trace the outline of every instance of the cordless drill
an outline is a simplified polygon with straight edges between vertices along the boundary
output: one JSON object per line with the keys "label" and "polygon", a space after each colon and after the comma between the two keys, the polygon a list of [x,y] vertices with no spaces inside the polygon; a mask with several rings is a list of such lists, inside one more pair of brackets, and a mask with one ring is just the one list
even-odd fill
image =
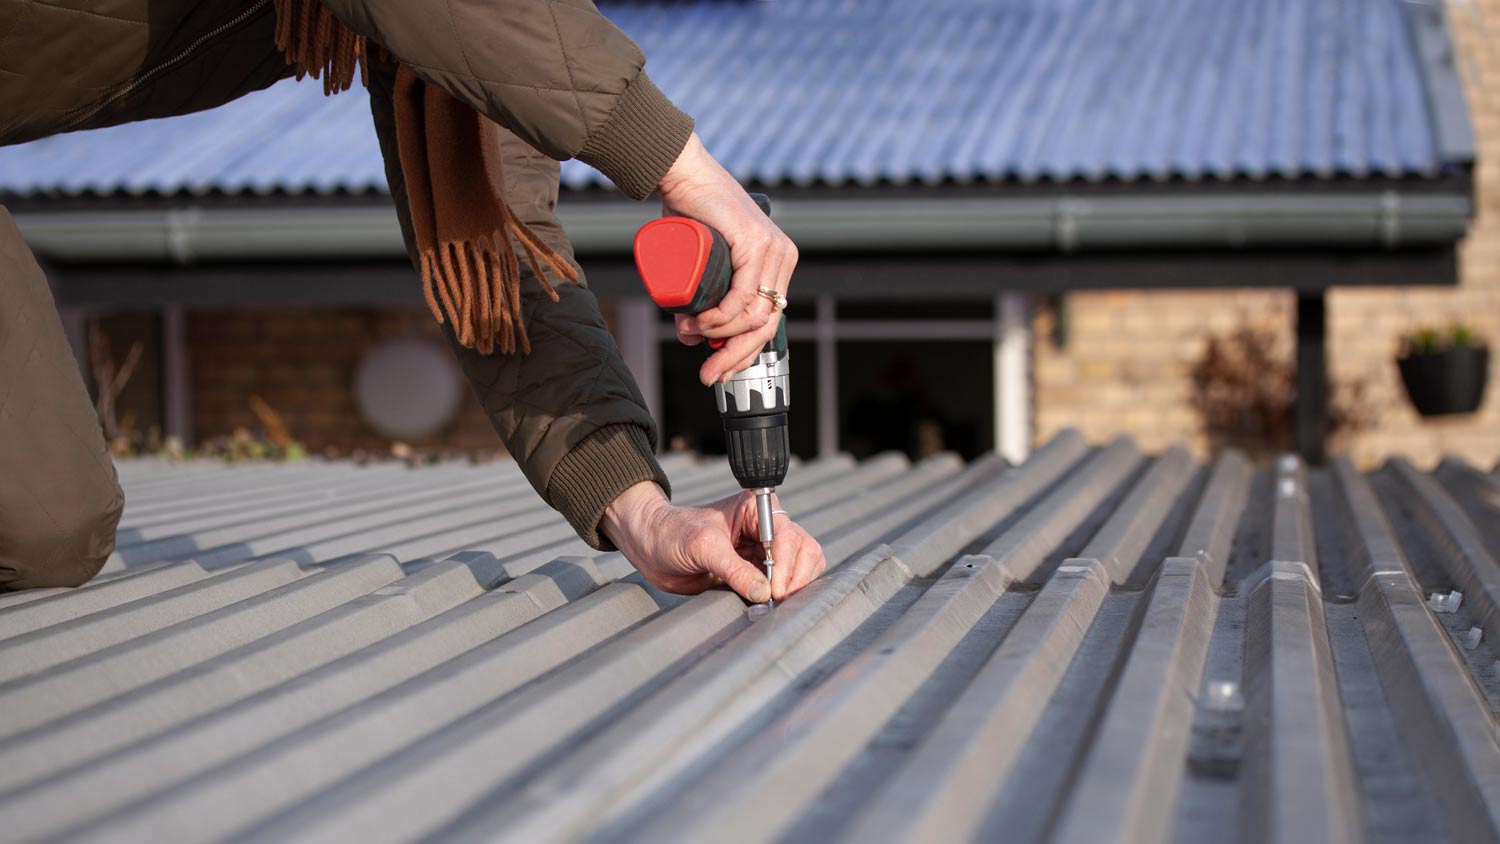
{"label": "cordless drill", "polygon": [[[768,580],[775,566],[771,548],[774,537],[772,493],[784,480],[788,467],[789,354],[784,320],[751,367],[712,387],[723,424],[731,472],[742,487],[756,494],[759,536],[765,550]],[[730,288],[733,271],[728,246],[721,234],[703,223],[684,217],[663,217],[643,225],[635,237],[634,252],[638,270],[653,301],[667,313],[694,315],[716,307]],[[769,199],[763,195],[751,194],[764,213],[770,214]],[[709,340],[709,354],[725,345],[723,340]]]}

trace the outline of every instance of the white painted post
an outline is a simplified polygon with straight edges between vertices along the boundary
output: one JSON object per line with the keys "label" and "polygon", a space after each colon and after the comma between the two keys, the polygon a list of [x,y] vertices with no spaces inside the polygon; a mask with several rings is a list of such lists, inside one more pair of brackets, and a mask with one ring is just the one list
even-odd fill
{"label": "white painted post", "polygon": [[191,441],[191,400],[187,345],[185,341],[186,315],[183,306],[170,305],[162,308],[160,330],[162,354],[163,402],[164,428],[166,435],[180,437],[184,443]]}
{"label": "white painted post", "polygon": [[1031,300],[1027,294],[1007,292],[997,296],[995,304],[996,318],[993,348],[994,359],[995,447],[1002,456],[1013,463],[1025,461],[1030,449],[1031,424],[1030,322]]}
{"label": "white painted post", "polygon": [[818,453],[820,457],[829,457],[838,453],[839,445],[836,301],[832,294],[819,294],[816,304],[816,347],[817,367],[816,374],[818,433]]}
{"label": "white painted post", "polygon": [[616,318],[616,337],[624,359],[645,399],[647,408],[654,420],[661,424],[661,383],[660,342],[658,330],[659,310],[648,297],[638,296],[617,299]]}

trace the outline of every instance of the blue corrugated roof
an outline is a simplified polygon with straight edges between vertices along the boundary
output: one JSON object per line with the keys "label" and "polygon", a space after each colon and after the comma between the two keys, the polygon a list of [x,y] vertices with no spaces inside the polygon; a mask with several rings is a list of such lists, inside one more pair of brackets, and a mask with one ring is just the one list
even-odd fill
{"label": "blue corrugated roof", "polygon": [[[740,178],[771,184],[1241,177],[1434,174],[1445,166],[1403,0],[1235,0],[804,0],[776,2],[600,3],[601,8],[646,49],[651,74],[695,118],[709,148]],[[0,192],[381,190],[386,183],[364,96],[357,91],[325,99],[319,86],[288,81],[209,113],[73,134],[0,151]],[[595,171],[570,161],[563,179],[574,188],[604,182]]]}

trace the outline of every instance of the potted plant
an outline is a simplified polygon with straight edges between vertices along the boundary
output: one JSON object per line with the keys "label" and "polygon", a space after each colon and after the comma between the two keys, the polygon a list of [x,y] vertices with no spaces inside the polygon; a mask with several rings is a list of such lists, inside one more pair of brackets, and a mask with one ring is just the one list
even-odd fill
{"label": "potted plant", "polygon": [[1421,328],[1403,338],[1402,350],[1397,362],[1408,397],[1418,412],[1424,416],[1470,413],[1478,408],[1482,400],[1488,374],[1489,351],[1487,345],[1477,338],[1470,327],[1456,323],[1445,332],[1429,326]]}

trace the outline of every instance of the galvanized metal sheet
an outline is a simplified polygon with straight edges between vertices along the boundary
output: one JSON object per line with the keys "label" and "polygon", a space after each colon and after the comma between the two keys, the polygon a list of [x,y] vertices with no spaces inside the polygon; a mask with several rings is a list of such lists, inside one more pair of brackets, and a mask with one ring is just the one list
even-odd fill
{"label": "galvanized metal sheet", "polygon": [[[900,455],[815,461],[792,469],[783,503],[825,542],[831,571],[758,622],[729,591],[674,597],[647,586],[619,555],[588,552],[511,467],[122,463],[127,500],[116,557],[84,588],[0,595],[0,826],[6,841],[663,841],[1200,840],[1232,830],[1251,841],[1491,840],[1500,835],[1500,667],[1492,641],[1500,493],[1497,477],[1451,459],[1429,473],[1400,460],[1366,474],[1342,460],[1311,470],[1292,456],[1258,467],[1233,452],[1201,465],[1180,449],[1143,456],[1127,438],[1093,448],[1069,431],[1014,468],[993,456],[966,465],[946,454],[913,465]],[[725,465],[673,456],[666,461],[682,499],[705,499],[733,491]]]}

